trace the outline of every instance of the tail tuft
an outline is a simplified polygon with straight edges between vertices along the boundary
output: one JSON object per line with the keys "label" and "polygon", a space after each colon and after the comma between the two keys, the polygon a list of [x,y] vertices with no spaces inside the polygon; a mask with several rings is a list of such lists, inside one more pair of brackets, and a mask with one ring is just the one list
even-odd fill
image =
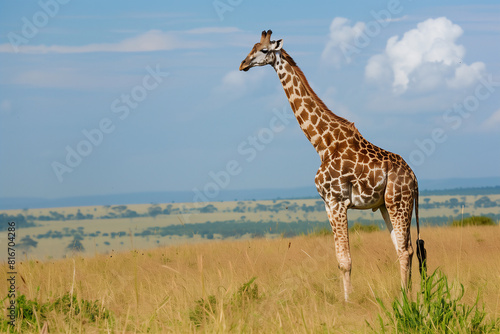
{"label": "tail tuft", "polygon": [[426,251],[424,245],[424,241],[420,237],[419,217],[418,212],[418,196],[419,198],[418,183],[416,177],[414,179],[414,193],[415,211],[417,230],[417,238],[416,243],[417,257],[419,261],[419,270],[422,277],[425,278],[427,270],[427,256]]}
{"label": "tail tuft", "polygon": [[427,257],[426,250],[424,246],[424,241],[421,239],[417,239],[416,244],[416,248],[417,256],[419,263],[419,270],[421,275],[425,276],[427,271],[427,262],[426,264]]}

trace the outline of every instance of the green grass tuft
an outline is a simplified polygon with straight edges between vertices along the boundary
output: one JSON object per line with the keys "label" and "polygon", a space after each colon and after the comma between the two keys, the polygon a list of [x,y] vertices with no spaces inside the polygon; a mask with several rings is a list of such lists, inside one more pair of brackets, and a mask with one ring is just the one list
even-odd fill
{"label": "green grass tuft", "polygon": [[[74,295],[67,293],[52,302],[41,303],[37,300],[29,300],[25,295],[21,295],[16,298],[16,317],[15,321],[16,327],[15,329],[11,327],[10,332],[20,329],[23,331],[39,327],[41,328],[46,319],[49,317],[51,312],[58,314],[62,314],[66,316],[66,320],[77,317],[82,317],[88,322],[94,323],[105,319],[113,321],[112,315],[109,310],[105,309],[98,301],[91,302],[83,299],[79,299]],[[0,332],[6,332],[8,327],[11,326],[7,320],[2,320],[0,326]]]}
{"label": "green grass tuft", "polygon": [[[475,303],[471,306],[461,303],[464,292],[464,286],[460,283],[458,294],[453,287],[449,285],[447,276],[436,270],[433,274],[422,280],[421,291],[417,296],[415,301],[411,300],[406,291],[402,292],[402,300],[395,300],[392,304],[392,309],[387,308],[380,298],[376,298],[383,314],[378,316],[380,332],[416,333],[498,333],[500,322],[500,318],[485,324],[486,311],[478,308],[478,296]],[[371,329],[376,331],[372,325],[368,324]]]}
{"label": "green grass tuft", "polygon": [[[259,299],[258,285],[253,282],[258,278],[253,276],[249,281],[241,285],[237,292],[227,301],[221,303],[225,311],[234,311],[238,309],[245,309],[245,306],[254,301],[258,301]],[[196,306],[189,313],[189,318],[197,328],[211,320],[209,319],[214,318],[215,312],[217,308],[217,297],[211,294],[206,300],[203,298],[196,301]]]}
{"label": "green grass tuft", "polygon": [[202,298],[196,301],[196,305],[193,310],[189,311],[189,317],[196,327],[198,327],[207,322],[210,318],[215,313],[217,302],[215,295],[210,295],[206,300]]}

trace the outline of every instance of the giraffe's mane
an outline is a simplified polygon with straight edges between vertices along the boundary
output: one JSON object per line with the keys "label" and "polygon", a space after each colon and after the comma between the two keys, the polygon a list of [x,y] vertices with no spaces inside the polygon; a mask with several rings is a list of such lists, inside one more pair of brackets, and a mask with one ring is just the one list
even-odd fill
{"label": "giraffe's mane", "polygon": [[329,115],[332,120],[333,121],[341,123],[349,128],[354,132],[358,132],[353,122],[351,122],[344,118],[337,115],[330,110],[322,100],[321,100],[310,86],[304,74],[300,68],[289,54],[283,49],[281,49],[281,54],[282,58],[288,62],[293,68],[295,72],[300,78],[306,89],[310,95],[321,109],[325,112],[325,114]]}

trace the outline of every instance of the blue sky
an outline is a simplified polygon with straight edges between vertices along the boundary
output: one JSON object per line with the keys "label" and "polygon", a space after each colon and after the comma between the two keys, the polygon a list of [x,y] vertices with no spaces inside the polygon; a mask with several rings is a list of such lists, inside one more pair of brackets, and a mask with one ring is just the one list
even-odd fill
{"label": "blue sky", "polygon": [[238,0],[202,1],[109,1],[42,0],[1,2],[0,11],[0,197],[56,197],[153,191],[199,191],[214,200],[220,189],[290,188],[312,185],[319,162],[318,156],[297,125],[276,74],[271,67],[255,68],[245,73],[236,70],[264,29],[272,29],[274,39],[284,38],[284,47],[302,69],[316,92],[334,112],[355,122],[361,133],[373,143],[403,156],[420,179],[500,177],[500,6],[497,1],[415,1],[304,2],[300,3]]}

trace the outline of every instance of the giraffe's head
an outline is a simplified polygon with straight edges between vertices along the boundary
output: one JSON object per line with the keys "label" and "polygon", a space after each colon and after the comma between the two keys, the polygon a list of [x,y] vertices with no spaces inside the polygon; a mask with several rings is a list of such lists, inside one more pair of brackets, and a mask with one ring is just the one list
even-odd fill
{"label": "giraffe's head", "polygon": [[248,71],[251,67],[258,66],[263,66],[269,64],[274,64],[276,57],[275,53],[281,50],[283,44],[283,40],[273,41],[270,40],[272,32],[271,30],[266,31],[268,32],[264,31],[262,33],[260,42],[255,44],[250,52],[240,65],[239,70]]}

